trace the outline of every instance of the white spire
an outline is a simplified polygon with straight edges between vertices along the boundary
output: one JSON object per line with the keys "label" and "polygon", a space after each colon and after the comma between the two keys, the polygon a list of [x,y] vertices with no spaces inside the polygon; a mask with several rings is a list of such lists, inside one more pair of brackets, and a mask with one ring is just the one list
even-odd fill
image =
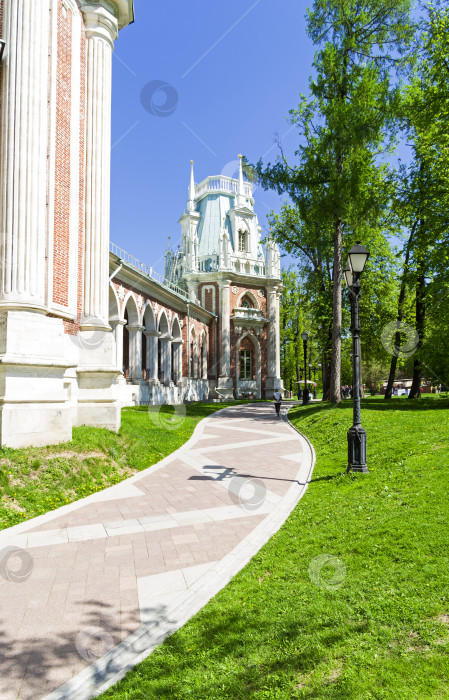
{"label": "white spire", "polygon": [[189,197],[187,211],[191,212],[195,210],[195,189],[194,174],[193,165],[195,161],[191,160],[191,170],[189,190]]}
{"label": "white spire", "polygon": [[237,199],[237,206],[244,206],[246,203],[244,188],[243,173],[242,160],[242,156],[243,155],[239,154],[239,181]]}

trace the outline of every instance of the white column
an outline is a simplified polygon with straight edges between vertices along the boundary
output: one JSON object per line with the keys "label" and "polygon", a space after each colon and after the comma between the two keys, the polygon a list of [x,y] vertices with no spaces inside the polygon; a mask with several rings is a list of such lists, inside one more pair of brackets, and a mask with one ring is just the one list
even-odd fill
{"label": "white column", "polygon": [[276,356],[276,378],[280,380],[281,373],[280,364],[280,298],[281,294],[278,289],[276,296],[276,313],[275,334]]}
{"label": "white column", "polygon": [[0,308],[25,308],[42,311],[45,303],[46,265],[45,253],[46,243],[46,212],[48,112],[47,93],[48,87],[49,17],[48,4],[31,0],[5,0],[3,4],[3,38],[6,42],[5,56],[2,65],[1,115],[0,190],[0,250],[1,260],[0,283]]}
{"label": "white column", "polygon": [[111,80],[113,43],[118,34],[118,24],[116,18],[106,9],[100,5],[83,4],[81,8],[85,22],[87,46],[86,109],[86,175],[85,198],[85,242],[83,328],[108,326],[108,281],[110,186],[111,116]]}
{"label": "white column", "polygon": [[268,326],[267,333],[268,337],[267,358],[267,377],[272,378],[277,378],[277,357],[278,353],[277,346],[277,341],[278,331],[277,331],[278,307],[277,286],[268,288],[267,307],[267,314]]}
{"label": "white column", "polygon": [[158,368],[157,364],[158,356],[158,341],[159,333],[156,331],[144,331],[147,340],[146,345],[146,368],[149,369],[149,376],[147,376],[147,380],[152,381],[157,381],[158,377]]}
{"label": "white column", "polygon": [[123,331],[126,321],[122,320],[109,321],[111,325],[113,329],[116,346],[116,366],[122,373],[123,367]]}
{"label": "white column", "polygon": [[230,377],[230,280],[226,280],[220,287],[221,303],[221,368],[220,377]]}
{"label": "white column", "polygon": [[138,381],[142,379],[142,333],[144,330],[144,326],[127,326],[129,334],[129,358],[130,366],[132,369],[132,377],[133,381]]}

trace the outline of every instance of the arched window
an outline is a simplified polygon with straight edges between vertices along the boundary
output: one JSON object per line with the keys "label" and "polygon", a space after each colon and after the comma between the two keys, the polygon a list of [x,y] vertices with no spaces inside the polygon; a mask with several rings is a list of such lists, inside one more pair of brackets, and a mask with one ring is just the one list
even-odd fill
{"label": "arched window", "polygon": [[252,379],[252,352],[249,350],[240,350],[240,379]]}
{"label": "arched window", "polygon": [[247,252],[248,248],[247,243],[247,232],[245,231],[239,230],[238,235],[238,248],[239,252]]}
{"label": "arched window", "polygon": [[245,295],[241,301],[240,307],[243,308],[249,309],[254,308],[252,301],[249,297]]}

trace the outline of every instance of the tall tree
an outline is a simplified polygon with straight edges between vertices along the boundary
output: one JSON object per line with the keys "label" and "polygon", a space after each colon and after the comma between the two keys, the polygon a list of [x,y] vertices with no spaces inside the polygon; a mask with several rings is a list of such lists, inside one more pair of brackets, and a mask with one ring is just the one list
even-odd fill
{"label": "tall tree", "polygon": [[[296,165],[289,164],[282,150],[275,164],[264,166],[261,159],[255,168],[263,186],[288,194],[302,224],[296,227],[298,249],[310,237],[317,236],[320,240],[320,249],[332,250],[332,341],[330,358],[329,399],[334,402],[340,402],[341,343],[342,327],[342,250],[372,230],[377,230],[386,197],[384,182],[386,167],[379,164],[378,154],[392,146],[394,135],[391,129],[398,89],[392,84],[391,67],[398,58],[410,35],[409,12],[411,0],[315,0],[307,18],[308,34],[318,47],[313,64],[316,75],[310,79],[310,98],[302,96],[298,108],[290,112],[291,122],[297,126],[300,136]],[[278,242],[284,244],[281,232]]]}
{"label": "tall tree", "polygon": [[[449,10],[437,3],[426,5],[418,36],[419,54],[408,84],[404,90],[400,111],[406,135],[412,147],[412,156],[410,162],[400,170],[397,180],[395,203],[399,225],[408,229],[408,240],[405,250],[404,268],[398,306],[398,326],[402,318],[402,309],[407,288],[412,295],[415,311],[414,324],[419,340],[413,359],[413,379],[409,398],[419,398],[421,381],[425,368],[432,373],[427,357],[433,345],[428,342],[428,320],[434,306],[434,300],[440,300],[448,284],[449,238],[449,141],[447,127],[449,116]],[[395,358],[393,358],[386,397],[390,396],[395,369]],[[399,346],[399,331],[396,340]]]}

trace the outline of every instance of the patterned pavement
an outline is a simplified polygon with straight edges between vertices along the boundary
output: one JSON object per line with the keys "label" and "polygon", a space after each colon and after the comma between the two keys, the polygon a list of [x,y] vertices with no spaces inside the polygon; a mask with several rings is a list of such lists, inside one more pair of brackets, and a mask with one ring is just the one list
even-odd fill
{"label": "patterned pavement", "polygon": [[192,616],[240,570],[281,525],[304,492],[313,470],[314,458],[312,446],[284,419],[276,418],[272,403],[226,408],[202,421],[187,444],[158,464],[113,487],[0,533],[0,700],[87,700],[117,681],[133,665],[147,656],[155,646]]}

